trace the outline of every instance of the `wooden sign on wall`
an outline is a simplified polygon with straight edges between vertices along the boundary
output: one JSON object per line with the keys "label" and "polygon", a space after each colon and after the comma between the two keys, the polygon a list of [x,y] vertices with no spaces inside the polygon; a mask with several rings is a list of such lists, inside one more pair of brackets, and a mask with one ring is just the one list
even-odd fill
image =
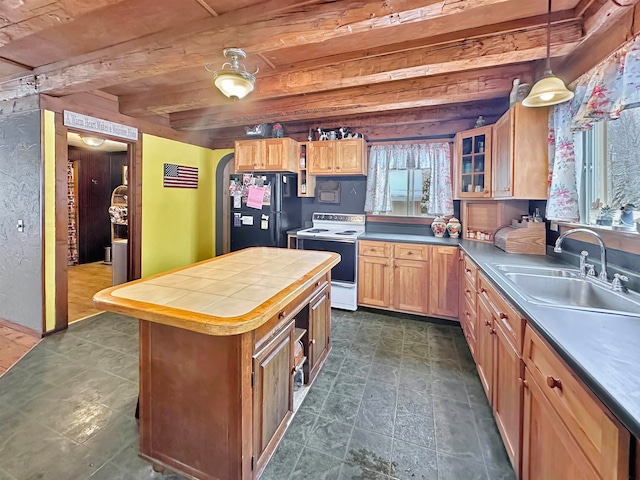
{"label": "wooden sign on wall", "polygon": [[86,115],[64,110],[64,124],[65,126],[120,138],[137,141],[138,139],[138,128],[128,126]]}

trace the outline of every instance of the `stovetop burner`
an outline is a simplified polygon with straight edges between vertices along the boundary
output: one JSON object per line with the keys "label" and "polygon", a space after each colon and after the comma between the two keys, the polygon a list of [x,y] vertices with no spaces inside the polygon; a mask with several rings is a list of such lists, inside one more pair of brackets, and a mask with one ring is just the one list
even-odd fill
{"label": "stovetop burner", "polygon": [[327,229],[318,228],[314,228],[306,231],[308,233],[318,233],[330,231]]}
{"label": "stovetop burner", "polygon": [[355,230],[345,230],[347,231],[337,232],[336,231],[336,235],[353,235],[357,233],[357,231]]}

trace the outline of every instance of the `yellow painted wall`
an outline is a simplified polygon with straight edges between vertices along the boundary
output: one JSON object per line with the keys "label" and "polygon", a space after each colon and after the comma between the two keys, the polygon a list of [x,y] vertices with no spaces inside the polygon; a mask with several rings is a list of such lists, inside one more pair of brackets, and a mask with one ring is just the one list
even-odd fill
{"label": "yellow painted wall", "polygon": [[[216,168],[221,158],[234,150],[212,150],[150,135],[144,134],[142,140],[142,276],[148,276],[186,265],[215,256],[215,178]],[[197,189],[183,188],[163,188],[164,163],[198,167],[199,183]]]}
{"label": "yellow painted wall", "polygon": [[55,149],[55,116],[54,112],[44,110],[42,118],[44,168],[44,238],[45,248],[44,253],[45,259],[44,263],[45,305],[45,331],[52,331],[55,327],[55,305],[56,293],[55,270]]}

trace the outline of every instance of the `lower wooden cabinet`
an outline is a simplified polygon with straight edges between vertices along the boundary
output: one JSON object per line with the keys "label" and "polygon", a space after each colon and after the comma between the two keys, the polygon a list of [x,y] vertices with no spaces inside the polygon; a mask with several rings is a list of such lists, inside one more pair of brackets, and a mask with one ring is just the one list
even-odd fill
{"label": "lower wooden cabinet", "polygon": [[273,442],[277,443],[279,439],[278,433],[286,428],[287,422],[293,413],[293,381],[292,370],[294,362],[293,336],[295,323],[291,321],[278,335],[253,356],[253,387],[254,457],[257,470],[261,470],[262,465],[270,455],[263,455]]}
{"label": "lower wooden cabinet", "polygon": [[388,309],[391,307],[392,278],[391,271],[392,260],[388,257],[366,256],[360,254],[358,261],[358,304],[360,305]]}
{"label": "lower wooden cabinet", "polygon": [[586,456],[581,450],[561,418],[546,398],[540,386],[533,380],[529,371],[525,370],[524,418],[522,480],[601,480],[601,478],[591,465]]}
{"label": "lower wooden cabinet", "polygon": [[369,241],[359,241],[358,305],[424,315],[458,319],[458,283],[459,275],[458,248],[418,244]]}
{"label": "lower wooden cabinet", "polygon": [[311,380],[316,376],[324,358],[327,354],[330,348],[330,313],[329,290],[325,288],[309,302],[309,376]]}
{"label": "lower wooden cabinet", "polygon": [[393,285],[393,302],[392,307],[396,310],[424,314],[429,312],[428,298],[429,285],[427,284],[429,277],[429,263],[425,261],[403,260],[394,260]]}
{"label": "lower wooden cabinet", "polygon": [[474,266],[463,256],[462,283],[464,290],[460,295],[461,322],[475,359],[478,373],[491,407],[508,455],[518,478],[526,480],[625,480],[629,477],[630,434],[579,380],[560,358],[500,293],[483,274],[477,275],[477,291],[475,295],[475,339],[472,335],[473,301],[468,297],[473,289]]}
{"label": "lower wooden cabinet", "polygon": [[493,325],[493,317],[491,311],[491,307],[484,298],[478,297],[477,314],[478,328],[476,334],[476,366],[482,384],[490,404],[491,404],[493,391],[493,356],[494,352]]}

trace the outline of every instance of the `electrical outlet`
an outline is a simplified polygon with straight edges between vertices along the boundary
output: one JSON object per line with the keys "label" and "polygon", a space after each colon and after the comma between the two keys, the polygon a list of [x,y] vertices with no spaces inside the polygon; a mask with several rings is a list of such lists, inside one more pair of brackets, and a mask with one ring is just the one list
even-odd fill
{"label": "electrical outlet", "polygon": [[23,220],[19,219],[17,222],[17,228],[18,232],[24,232],[24,224]]}
{"label": "electrical outlet", "polygon": [[560,231],[559,230],[559,226],[558,223],[552,222],[550,224],[550,230],[556,232]]}

